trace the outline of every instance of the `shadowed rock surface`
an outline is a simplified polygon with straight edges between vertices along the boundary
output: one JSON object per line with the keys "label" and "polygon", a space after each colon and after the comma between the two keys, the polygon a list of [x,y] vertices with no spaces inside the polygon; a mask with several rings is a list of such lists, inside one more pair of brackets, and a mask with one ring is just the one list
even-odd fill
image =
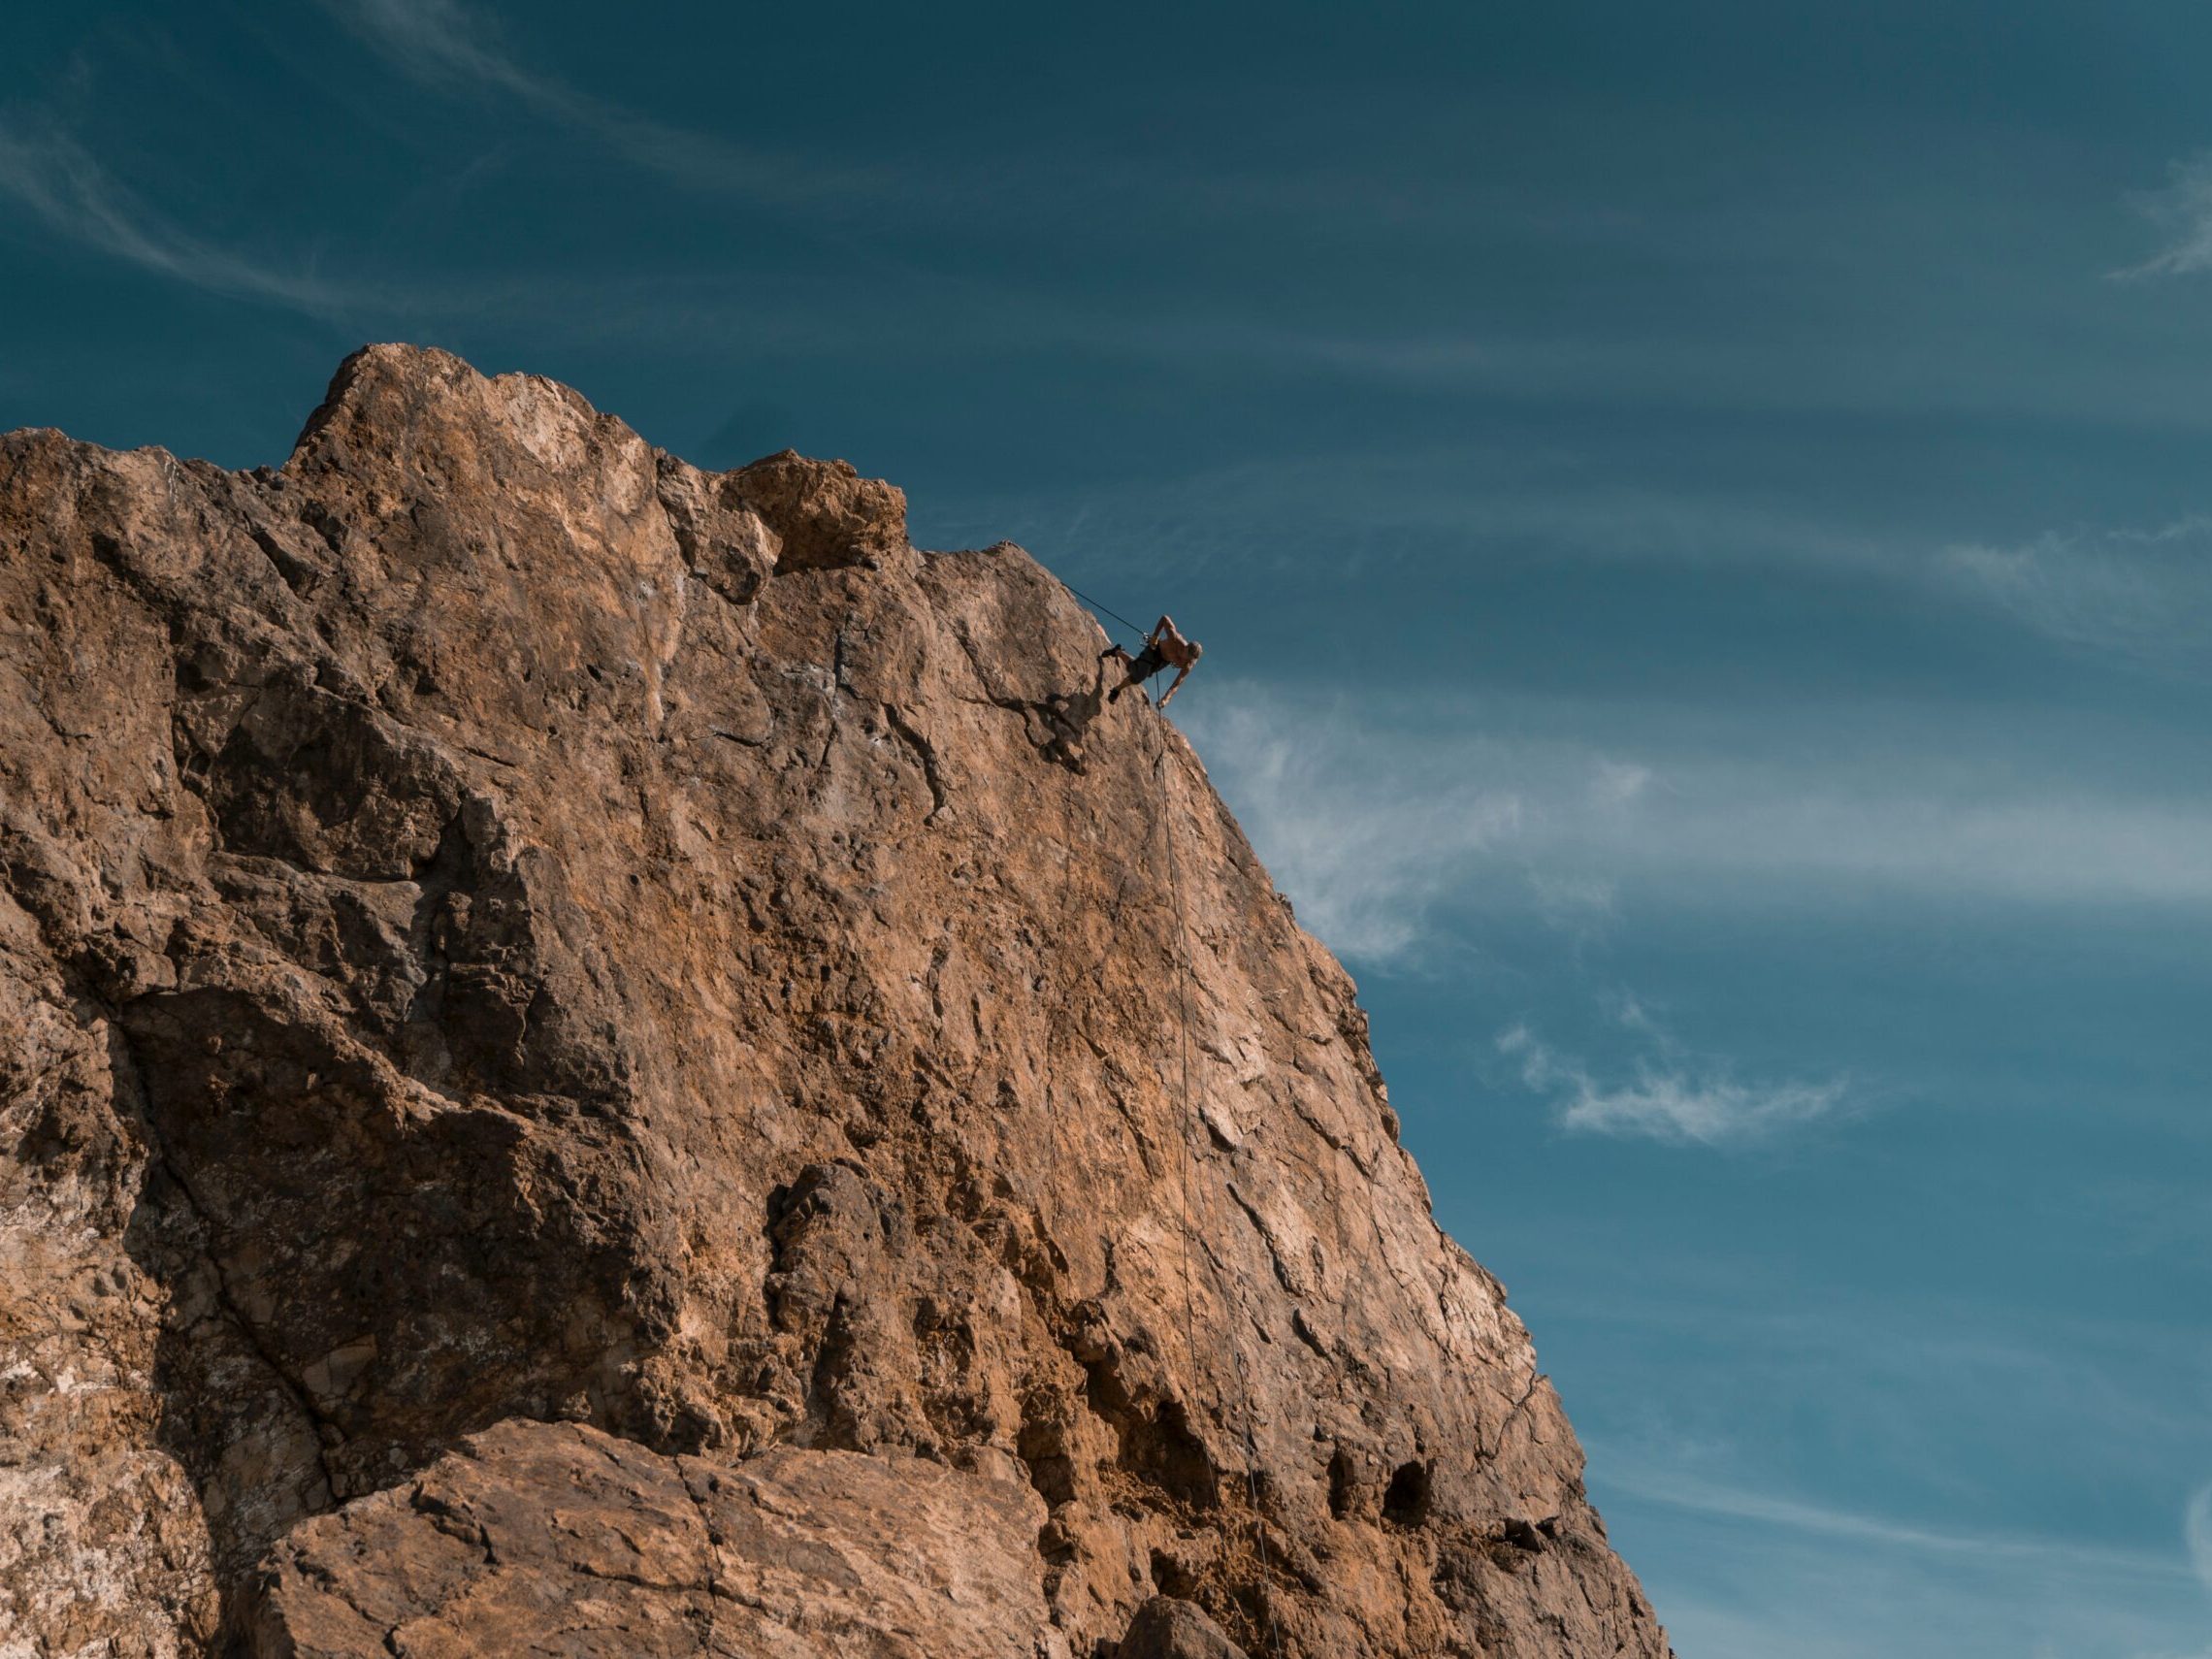
{"label": "shadowed rock surface", "polygon": [[1295,924],[1183,739],[1138,699],[1099,705],[1096,625],[1020,549],[917,553],[896,489],[787,453],[722,475],[698,472],[542,378],[485,378],[443,353],[380,345],[347,361],[283,469],[244,473],[28,431],[0,439],[0,1654],[340,1654],[547,1652],[1082,1656],[1238,1646],[1254,1655],[1664,1655],[1665,1638],[1582,1495],[1579,1450],[1498,1285],[1438,1230],[1372,1060],[1351,981]]}

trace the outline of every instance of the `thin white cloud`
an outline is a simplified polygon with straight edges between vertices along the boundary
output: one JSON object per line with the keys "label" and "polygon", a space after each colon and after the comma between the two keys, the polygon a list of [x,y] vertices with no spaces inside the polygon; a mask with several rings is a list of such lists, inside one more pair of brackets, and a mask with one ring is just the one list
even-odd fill
{"label": "thin white cloud", "polygon": [[1964,544],[1945,549],[1938,567],[1963,588],[1976,594],[2030,628],[2067,644],[2116,654],[2145,663],[2200,669],[2212,641],[2212,517],[2191,516],[2149,531],[2129,529],[2051,533],[2021,546]]}
{"label": "thin white cloud", "polygon": [[[1610,1474],[1613,1454],[1660,1468],[1758,1485],[1730,1467],[1740,1452],[1788,1445],[1803,1426],[1788,1402],[1818,1397],[1826,1435],[1853,1446],[1861,1469],[1910,1473],[1908,1487],[1968,1504],[1984,1498],[1988,1448],[2042,1446],[2030,1513],[2061,1515],[2062,1492],[2087,1486],[2158,1491],[2171,1483],[2174,1449],[2202,1444],[2204,1421],[2189,1380],[2203,1374],[2212,1350],[2202,1333],[2156,1320],[2040,1308],[2027,1324],[1980,1300],[1910,1284],[1851,1291],[1808,1290],[1783,1263],[1756,1263],[1728,1252],[1701,1259],[1686,1276],[1680,1261],[1669,1262],[1667,1286],[1628,1283],[1552,1302],[1551,1318],[1583,1322],[1624,1356],[1663,1342],[1692,1370],[1711,1373],[1706,1385],[1675,1399],[1597,1466]],[[2126,1425],[2093,1444],[2068,1433],[2083,1421]]]}
{"label": "thin white cloud", "polygon": [[2199,798],[2131,799],[2085,791],[2055,778],[2011,788],[1929,778],[1867,783],[1840,766],[1828,778],[1779,766],[1766,771],[1716,761],[1683,782],[1684,800],[1646,819],[1647,840],[1613,844],[1607,855],[1654,877],[1671,871],[1708,882],[1731,877],[1745,883],[1745,893],[1816,898],[1825,894],[1918,891],[1932,896],[2039,903],[2212,902],[2212,804]]}
{"label": "thin white cloud", "polygon": [[1218,785],[1308,926],[1344,954],[1382,966],[1427,967],[1448,939],[1444,915],[1529,915],[1582,933],[1654,905],[1736,908],[1893,901],[2075,906],[2212,904],[2212,796],[2162,778],[2128,787],[2048,771],[2048,734],[1931,724],[1927,709],[1803,711],[1781,740],[1765,711],[1738,720],[1627,704],[1320,696],[1303,688],[1216,679],[1177,703]]}
{"label": "thin white cloud", "polygon": [[861,172],[828,170],[728,143],[718,138],[653,119],[615,103],[591,96],[550,74],[530,67],[502,44],[492,23],[457,0],[322,0],[342,23],[413,80],[443,89],[486,88],[527,107],[544,120],[581,134],[635,165],[693,188],[740,193],[766,200],[821,205],[826,197],[870,188],[881,182]]}
{"label": "thin white cloud", "polygon": [[1292,895],[1306,926],[1341,952],[1373,960],[1405,960],[1424,938],[1428,910],[1458,879],[1468,864],[1521,832],[1526,803],[1516,790],[1469,782],[1401,779],[1396,786],[1347,767],[1328,721],[1309,726],[1276,720],[1263,708],[1240,702],[1217,708],[1199,723],[1217,738],[1215,749],[1234,756],[1236,804],[1248,825],[1262,828],[1265,856],[1280,887]]}
{"label": "thin white cloud", "polygon": [[2168,1554],[2099,1546],[2078,1539],[2060,1539],[1928,1527],[1711,1480],[1677,1467],[1654,1465],[1608,1448],[1598,1465],[1605,1471],[1605,1485],[1648,1503],[1689,1513],[1911,1552],[1926,1552],[1992,1564],[2014,1563],[2059,1569],[2070,1575],[2093,1571],[2154,1580],[2186,1579],[2194,1570]]}
{"label": "thin white cloud", "polygon": [[1580,1132],[1645,1137],[1673,1143],[1717,1146],[1759,1139],[1828,1115],[1843,1101],[1847,1085],[1840,1079],[1814,1084],[1793,1081],[1760,1085],[1739,1082],[1727,1062],[1690,1057],[1637,1003],[1629,1001],[1618,1023],[1647,1039],[1653,1051],[1634,1060],[1630,1079],[1611,1085],[1602,1084],[1582,1061],[1556,1052],[1524,1024],[1509,1027],[1495,1039],[1499,1052],[1514,1061],[1527,1088],[1551,1099],[1561,1126]]}
{"label": "thin white cloud", "polygon": [[[1116,569],[1177,572],[1220,564],[1311,570],[1317,558],[1352,568],[1390,560],[1422,566],[1466,556],[1573,558],[1599,563],[1670,563],[1834,570],[1861,576],[1920,580],[1926,554],[1858,531],[1737,497],[1672,492],[1626,485],[1594,474],[1586,456],[1543,448],[1489,455],[1448,447],[1298,454],[1079,491],[975,498],[947,529],[947,545],[1011,537],[1050,557],[1090,548],[1112,557]],[[1128,330],[1103,319],[1082,318],[1092,337],[1185,363],[1204,358],[1253,355],[1277,365],[1298,355],[1294,342],[1280,337],[1248,338],[1232,323]]]}
{"label": "thin white cloud", "polygon": [[1548,860],[1539,850],[1557,845],[1565,822],[1604,826],[1608,834],[1625,832],[1640,800],[1665,789],[1647,766],[1578,744],[1503,743],[1466,732],[1443,742],[1373,728],[1340,703],[1317,703],[1245,681],[1215,685],[1186,723],[1207,755],[1213,775],[1305,925],[1339,952],[1369,963],[1418,970],[1456,951],[1434,924],[1440,908],[1464,902],[1478,880],[1568,933],[1583,937],[1609,924],[1618,908],[1618,887],[1610,872],[1579,855]]}
{"label": "thin white cloud", "polygon": [[[1710,1294],[1682,1299],[1623,1284],[1550,1310],[1553,1320],[1595,1318],[1609,1348],[1629,1364],[1651,1337],[1709,1384],[1667,1402],[1621,1402],[1584,1437],[1593,1494],[1631,1559],[1638,1561],[1682,1653],[1768,1654],[1936,1654],[2019,1659],[2044,1645],[2066,1659],[2205,1659],[2206,1610],[2179,1511],[2152,1498],[2148,1529],[2106,1508],[2080,1509],[2081,1491],[2154,1493],[2168,1488],[2175,1449],[2202,1444],[2202,1417],[2190,1395],[2207,1352],[2201,1335],[2170,1324],[2040,1308],[2031,1317],[1914,1283],[1808,1293],[1783,1266],[1747,1263],[1740,1252],[1708,1261]],[[1835,1491],[1909,1493],[1910,1515],[1854,1507],[1822,1489],[1829,1476],[1802,1457],[1807,1402],[1816,1402],[1822,1442],[1854,1448]],[[2035,1447],[2033,1473],[1991,1482],[1989,1458]],[[1770,1642],[1713,1643],[1715,1617],[1763,1626]],[[2110,1426],[2100,1437],[2074,1432],[2084,1422]],[[1744,1272],[1763,1285],[1746,1297]]]}
{"label": "thin white cloud", "polygon": [[1644,795],[1656,776],[1648,765],[1637,763],[1601,759],[1597,764],[1591,789],[1592,802],[1601,809],[1627,808]]}
{"label": "thin white cloud", "polygon": [[[2183,1541],[2190,1572],[2208,1597],[2212,1597],[2212,1482],[2196,1490],[2185,1507],[2183,1518]],[[2212,1646],[2197,1646],[2183,1652],[2168,1650],[2139,1654],[2136,1659],[2212,1659]]]}
{"label": "thin white cloud", "polygon": [[1609,880],[1589,875],[1558,875],[1530,870],[1526,878],[1527,890],[1540,917],[1562,931],[1587,938],[1616,919],[1619,909],[1618,885]]}
{"label": "thin white cloud", "polygon": [[[2138,667],[2203,675],[2212,660],[2212,513],[2185,515],[2154,528],[2092,527],[2053,531],[2024,541],[1967,540],[1934,545],[1921,537],[1788,510],[1740,492],[1705,493],[1643,487],[1594,476],[1586,457],[1543,449],[1488,455],[1446,450],[1307,454],[1078,491],[976,500],[945,532],[948,545],[1011,537],[1052,557],[1096,549],[1124,573],[1174,573],[1228,566],[1258,574],[1277,569],[1440,569],[1456,560],[1509,567],[1535,560],[1688,568],[1720,567],[1884,586],[1895,603],[1925,613],[1933,603],[1966,624],[1992,615],[2065,646],[2112,656]],[[1233,326],[1197,339],[1170,333],[1149,343],[1182,361],[1246,348]],[[1141,333],[1099,327],[1132,350],[1145,343]],[[1287,342],[1266,347],[1275,362],[1298,356]]]}
{"label": "thin white cloud", "polygon": [[2192,1569],[2208,1594],[2212,1594],[2212,1482],[2195,1492],[2186,1508],[2184,1519],[2184,1536]]}
{"label": "thin white cloud", "polygon": [[1678,1651],[1702,1659],[1867,1659],[1867,1655],[1955,1659],[2208,1659],[2198,1642],[2193,1584],[2173,1561],[2118,1550],[2069,1547],[2066,1540],[1894,1527],[1882,1517],[1799,1506],[1751,1517],[1668,1502],[1658,1493],[1644,1513],[1599,1482],[1598,1498],[1625,1553],[1638,1563]]}
{"label": "thin white cloud", "polygon": [[304,267],[295,268],[262,261],[196,235],[171,222],[114,179],[72,135],[56,126],[0,119],[0,194],[49,229],[102,253],[211,292],[269,302],[319,317],[336,318],[364,302],[363,294]]}
{"label": "thin white cloud", "polygon": [[2169,166],[2167,182],[2163,188],[2135,196],[2132,205],[2166,233],[2166,245],[2157,254],[2142,263],[2111,273],[2114,277],[2124,279],[2199,275],[2212,270],[2212,150],[2178,160]]}

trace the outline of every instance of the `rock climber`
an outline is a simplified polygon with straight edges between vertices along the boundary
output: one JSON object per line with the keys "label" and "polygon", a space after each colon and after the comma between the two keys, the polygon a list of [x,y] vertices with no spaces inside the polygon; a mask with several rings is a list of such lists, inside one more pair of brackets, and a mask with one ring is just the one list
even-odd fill
{"label": "rock climber", "polygon": [[1162,615],[1146,640],[1144,651],[1133,659],[1118,642],[1100,655],[1100,662],[1115,660],[1123,669],[1126,677],[1107,694],[1108,702],[1116,700],[1122,691],[1139,685],[1171,665],[1179,669],[1173,681],[1156,705],[1163,710],[1202,655],[1202,646],[1181,634],[1170,616]]}

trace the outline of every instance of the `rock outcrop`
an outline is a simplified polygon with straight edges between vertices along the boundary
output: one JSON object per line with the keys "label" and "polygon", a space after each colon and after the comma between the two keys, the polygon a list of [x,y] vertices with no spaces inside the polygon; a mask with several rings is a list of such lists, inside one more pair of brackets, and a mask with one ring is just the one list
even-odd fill
{"label": "rock outcrop", "polygon": [[581,1425],[508,1421],[474,1437],[412,1480],[293,1530],[268,1563],[253,1634],[255,1651],[309,1659],[344,1659],[363,1654],[548,1653],[764,1655],[927,1654],[927,1659],[990,1659],[1030,1655],[1049,1621],[1032,1550],[1045,1507],[1026,1483],[977,1478],[924,1459],[779,1447],[735,1464],[657,1454]]}
{"label": "rock outcrop", "polygon": [[542,378],[485,378],[445,354],[381,345],[348,360],[284,468],[244,473],[28,431],[0,439],[0,1654],[844,1654],[1664,1655],[1664,1637],[1583,1496],[1578,1448],[1498,1285],[1438,1231],[1374,1065],[1351,981],[1292,919],[1184,740],[1136,697],[1102,705],[1096,625],[1019,548],[927,555],[909,546],[897,490],[789,453],[721,475],[691,469]]}

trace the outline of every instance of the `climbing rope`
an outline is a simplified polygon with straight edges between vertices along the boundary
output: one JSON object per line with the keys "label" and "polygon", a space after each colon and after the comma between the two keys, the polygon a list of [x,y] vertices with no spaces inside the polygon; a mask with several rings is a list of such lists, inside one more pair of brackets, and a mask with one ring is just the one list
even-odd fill
{"label": "climbing rope", "polygon": [[[1181,1228],[1184,1245],[1184,1294],[1187,1353],[1195,1379],[1199,1364],[1195,1339],[1195,1321],[1191,1268],[1195,1235],[1191,1223],[1191,1137],[1195,1126],[1190,1122],[1188,985],[1188,968],[1170,812],[1160,812],[1171,892],[1174,895],[1178,931],[1177,975],[1179,1022],[1181,1044],[1181,1092],[1185,1115],[1184,1156],[1180,1167],[1181,1188]],[[1163,783],[1166,749],[1163,741],[1155,759],[1155,783]]]}
{"label": "climbing rope", "polygon": [[[1164,781],[1168,747],[1163,733],[1159,735],[1155,777],[1160,783],[1161,818],[1170,889],[1177,921],[1181,1085],[1184,1108],[1183,1216],[1185,1265],[1186,1337],[1195,1382],[1197,1367],[1190,1261],[1197,1245],[1190,1215],[1190,1178],[1199,1127],[1190,1084],[1190,984],[1192,972],[1188,925],[1182,897],[1173,826],[1175,813],[1168,805]],[[1254,1547],[1259,1563],[1262,1624],[1267,1650],[1280,1654],[1281,1646],[1273,1615],[1273,1577],[1260,1505],[1254,1406],[1241,1343],[1227,1341],[1242,1400],[1247,1456],[1246,1476]],[[1222,1302],[1225,1310],[1231,1300],[1222,1286]]]}
{"label": "climbing rope", "polygon": [[[1192,1182],[1200,1125],[1191,1084],[1190,1034],[1193,965],[1188,922],[1182,894],[1174,827],[1175,811],[1167,799],[1166,769],[1171,751],[1164,733],[1155,732],[1155,784],[1169,889],[1176,921],[1176,961],[1179,1073],[1184,1121],[1180,1187],[1185,1338],[1195,1396],[1199,1367],[1192,1260],[1199,1245],[1193,1225]],[[1241,1403],[1246,1452],[1246,1482],[1253,1549],[1259,1568],[1260,1621],[1264,1652],[1281,1656],[1282,1643],[1274,1613],[1274,1577],[1260,1499],[1256,1415],[1242,1344],[1231,1339],[1228,1344]],[[1058,1124],[1048,1104],[1050,1155],[1057,1169],[1060,1159]],[[1134,630],[1135,625],[1071,587],[1074,596]],[[1225,1310],[1231,1298],[1217,1270],[1215,1278]],[[1055,1019],[1065,1020],[1070,1012],[1064,997]],[[1190,770],[1188,762],[1176,756],[1184,770]]]}
{"label": "climbing rope", "polygon": [[1147,630],[1086,595],[1071,584],[1063,583],[1074,597],[1094,610],[1114,619],[1142,638],[1147,636]]}

